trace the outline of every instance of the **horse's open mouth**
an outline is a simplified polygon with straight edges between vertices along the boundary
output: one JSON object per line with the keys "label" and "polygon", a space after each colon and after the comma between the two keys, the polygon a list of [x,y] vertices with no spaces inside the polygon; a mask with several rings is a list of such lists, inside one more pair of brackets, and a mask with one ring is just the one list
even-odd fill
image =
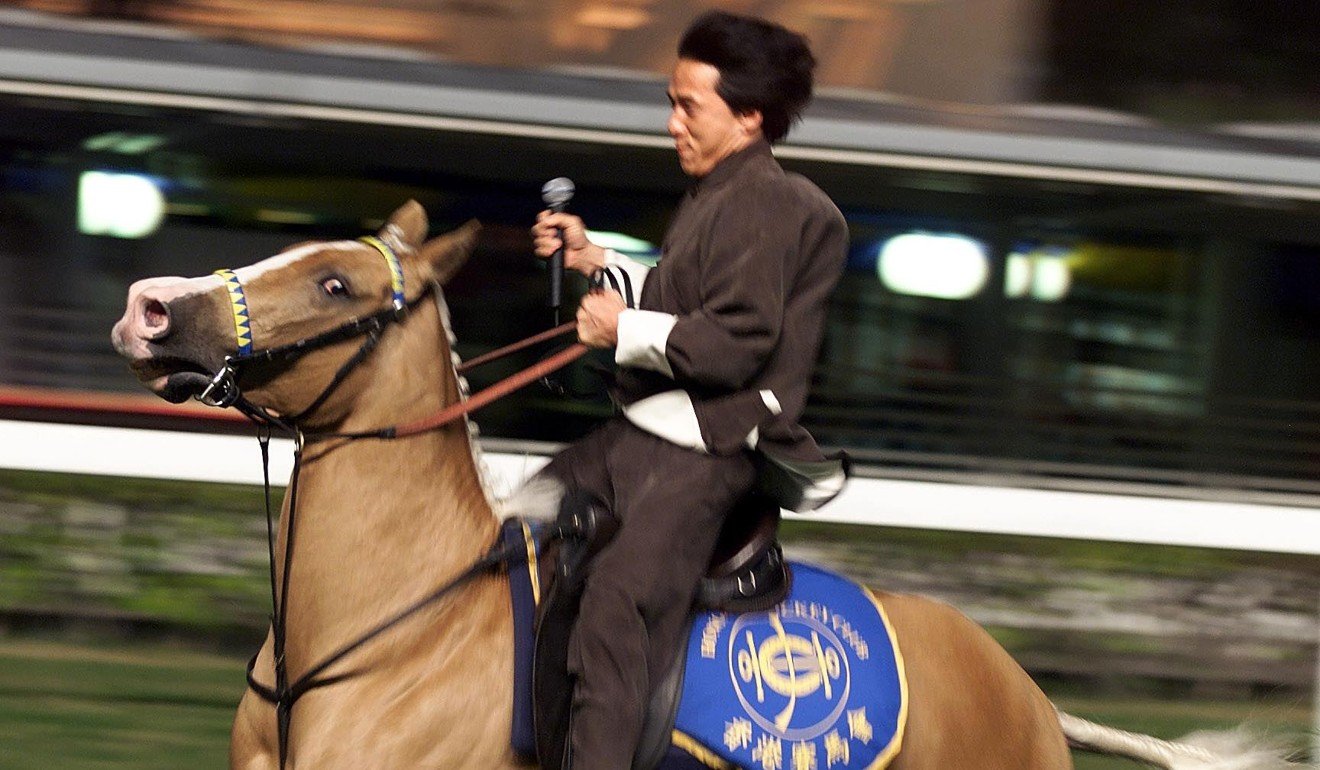
{"label": "horse's open mouth", "polygon": [[143,384],[162,398],[172,403],[181,403],[201,393],[210,382],[214,374],[197,362],[177,357],[156,357],[132,362],[130,366],[136,375]]}

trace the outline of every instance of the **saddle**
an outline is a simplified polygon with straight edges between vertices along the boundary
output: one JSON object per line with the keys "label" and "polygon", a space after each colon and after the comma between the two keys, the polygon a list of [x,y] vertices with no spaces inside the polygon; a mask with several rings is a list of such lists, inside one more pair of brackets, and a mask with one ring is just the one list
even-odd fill
{"label": "saddle", "polygon": [[[533,582],[536,590],[512,581],[516,628],[520,617],[536,616],[534,640],[528,629],[515,636],[515,702],[513,748],[526,759],[536,758],[543,769],[567,768],[572,694],[575,683],[567,668],[568,642],[577,614],[590,562],[617,532],[618,523],[611,513],[588,496],[571,492],[563,499],[555,526],[556,538],[536,560],[535,574],[528,574],[525,583]],[[783,600],[791,586],[791,574],[776,538],[779,516],[778,507],[752,498],[736,506],[726,519],[713,558],[699,586],[690,618],[702,611],[744,612],[769,609]],[[685,650],[677,650],[667,673],[653,690],[632,770],[654,770],[666,758],[683,685]],[[506,522],[505,538],[527,537],[526,523]]]}

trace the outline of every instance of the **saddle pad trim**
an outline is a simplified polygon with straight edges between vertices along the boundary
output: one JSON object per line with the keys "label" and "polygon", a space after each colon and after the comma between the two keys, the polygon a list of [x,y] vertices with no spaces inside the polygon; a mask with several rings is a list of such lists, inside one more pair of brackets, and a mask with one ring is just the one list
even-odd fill
{"label": "saddle pad trim", "polygon": [[905,732],[910,702],[904,657],[891,621],[882,603],[869,587],[861,586],[862,590],[875,606],[885,627],[889,637],[897,670],[901,704],[894,736],[889,743],[872,764],[866,770],[884,770],[901,750]]}
{"label": "saddle pad trim", "polygon": [[539,607],[541,596],[540,576],[537,549],[537,542],[533,535],[530,527],[526,521],[522,519],[521,526],[527,551],[527,563],[528,575],[532,593],[533,605]]}
{"label": "saddle pad trim", "polygon": [[689,754],[695,759],[713,770],[737,770],[734,766],[715,754],[698,741],[680,730],[674,729],[671,737],[672,745]]}

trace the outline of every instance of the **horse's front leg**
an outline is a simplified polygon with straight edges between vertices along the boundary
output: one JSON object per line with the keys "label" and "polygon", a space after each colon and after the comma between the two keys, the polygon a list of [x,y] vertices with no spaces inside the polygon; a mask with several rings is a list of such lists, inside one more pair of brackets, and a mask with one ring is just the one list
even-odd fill
{"label": "horse's front leg", "polygon": [[[229,767],[233,770],[277,770],[279,766],[277,726],[274,707],[255,694],[251,689],[246,689],[237,710],[231,733]],[[272,642],[269,636],[258,655],[256,671],[270,671],[272,667]]]}

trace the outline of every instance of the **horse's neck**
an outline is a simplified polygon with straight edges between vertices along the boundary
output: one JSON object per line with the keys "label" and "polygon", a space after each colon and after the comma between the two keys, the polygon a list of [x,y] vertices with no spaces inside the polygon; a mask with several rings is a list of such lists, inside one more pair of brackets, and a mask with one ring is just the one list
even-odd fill
{"label": "horse's neck", "polygon": [[[498,526],[481,483],[464,421],[406,439],[316,443],[306,448],[294,501],[292,486],[286,494],[279,554],[287,543],[290,502],[296,503],[289,608],[290,633],[296,626],[312,652],[323,652],[325,644],[336,644],[398,611],[459,574],[492,544]],[[383,374],[358,399],[352,417],[339,427],[344,430],[368,429],[414,420],[438,411],[459,396],[434,306],[423,306],[407,324],[392,329],[400,339],[383,346],[372,365]]]}

